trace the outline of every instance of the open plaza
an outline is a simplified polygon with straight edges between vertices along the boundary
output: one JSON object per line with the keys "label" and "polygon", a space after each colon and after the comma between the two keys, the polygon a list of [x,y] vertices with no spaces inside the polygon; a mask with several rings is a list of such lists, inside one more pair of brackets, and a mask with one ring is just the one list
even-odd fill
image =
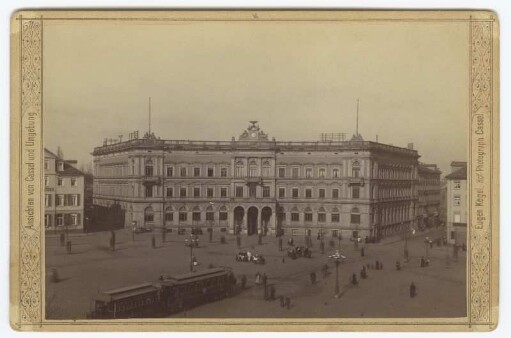
{"label": "open plaza", "polygon": [[[215,233],[210,243],[208,233],[199,236],[199,247],[191,249],[185,245],[185,239],[190,239],[190,234],[167,233],[164,241],[160,231],[136,234],[126,229],[117,230],[115,250],[110,247],[111,232],[68,234],[73,247],[69,255],[57,235],[46,235],[46,310],[48,319],[78,319],[86,317],[86,313],[92,309],[94,299],[103,291],[149,281],[156,281],[160,275],[175,275],[189,272],[191,253],[199,263],[193,269],[199,271],[214,267],[224,266],[232,268],[239,285],[244,274],[247,280],[246,287],[231,297],[187,310],[173,315],[177,317],[206,318],[222,318],[305,317],[309,318],[414,317],[428,318],[441,317],[464,317],[466,313],[466,252],[459,250],[456,255],[451,245],[424,244],[426,238],[434,240],[441,237],[444,230],[439,228],[421,232],[407,238],[409,261],[405,261],[403,255],[405,244],[403,237],[395,236],[374,244],[359,243],[358,248],[350,239],[324,238],[325,250],[321,253],[319,239],[311,237],[312,257],[291,259],[287,254],[289,238],[283,237],[283,249],[279,251],[278,237],[264,236],[260,245],[257,236],[242,236],[239,248],[236,235]],[[240,250],[261,254],[267,259],[264,265],[236,261],[235,256]],[[254,282],[258,272],[268,277],[268,284],[275,288],[276,300],[264,300],[264,288]],[[339,249],[346,258],[338,266],[339,293],[336,294],[336,263],[327,257]],[[291,308],[280,307],[279,296],[289,297]],[[303,236],[294,236],[294,245],[306,245],[307,239]],[[410,284],[415,283],[417,296],[410,298]],[[422,256],[430,260],[429,266],[421,267]],[[367,278],[361,278],[360,271],[366,266]],[[357,275],[358,285],[351,284],[353,274]],[[376,260],[382,264],[382,269],[375,270]],[[311,272],[317,275],[315,283],[311,282]],[[328,274],[323,274],[324,264],[328,264]],[[401,270],[396,270],[396,262],[400,262]],[[52,280],[56,272],[59,281]]]}

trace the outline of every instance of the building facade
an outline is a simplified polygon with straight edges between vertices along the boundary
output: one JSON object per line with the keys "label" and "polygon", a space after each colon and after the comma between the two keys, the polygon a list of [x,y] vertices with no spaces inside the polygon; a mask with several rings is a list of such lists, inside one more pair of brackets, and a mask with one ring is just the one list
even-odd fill
{"label": "building facade", "polygon": [[361,237],[369,236],[380,237],[399,231],[415,223],[418,198],[418,151],[363,140],[359,134],[348,141],[294,142],[271,141],[253,120],[248,128],[237,138],[227,142],[162,140],[149,133],[142,138],[96,147],[93,152],[94,162],[94,203],[103,206],[118,204],[126,211],[126,227],[138,226],[175,228],[210,227],[212,231],[252,234],[325,234]]}
{"label": "building facade", "polygon": [[417,214],[418,220],[418,226],[422,229],[439,225],[440,219],[439,220],[441,200],[441,180],[440,182],[441,171],[437,168],[436,164],[428,164],[420,163],[418,169],[419,176],[418,191],[418,210]]}
{"label": "building facade", "polygon": [[84,223],[84,174],[79,170],[75,168],[76,161],[66,160],[60,158],[45,148],[44,157],[45,213],[44,225],[47,230],[82,230]]}
{"label": "building facade", "polygon": [[467,166],[467,162],[460,162],[456,161],[451,163],[451,173],[445,176],[447,189],[446,198],[447,210],[446,214],[447,218],[447,239],[449,243],[459,245],[466,244],[467,236],[468,204]]}

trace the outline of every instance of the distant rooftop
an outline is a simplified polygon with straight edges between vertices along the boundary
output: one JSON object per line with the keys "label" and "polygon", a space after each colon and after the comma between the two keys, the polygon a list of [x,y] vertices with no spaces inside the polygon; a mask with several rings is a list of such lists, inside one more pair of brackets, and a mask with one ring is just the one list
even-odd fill
{"label": "distant rooftop", "polygon": [[447,175],[446,176],[445,178],[449,180],[466,180],[467,178],[467,167],[465,166]]}

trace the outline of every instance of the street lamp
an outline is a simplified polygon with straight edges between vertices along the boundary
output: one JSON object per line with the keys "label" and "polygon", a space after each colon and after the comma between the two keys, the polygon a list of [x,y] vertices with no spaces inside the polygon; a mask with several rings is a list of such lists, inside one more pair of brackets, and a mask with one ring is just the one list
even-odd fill
{"label": "street lamp", "polygon": [[338,297],[340,292],[339,283],[339,272],[338,274],[339,266],[339,259],[338,257],[335,261],[336,270],[336,274],[335,291],[335,295],[336,299]]}
{"label": "street lamp", "polygon": [[190,238],[190,240],[186,239],[185,240],[185,246],[188,246],[190,249],[190,272],[193,272],[194,270],[194,263],[193,249],[196,244],[197,246],[197,239],[193,238]]}

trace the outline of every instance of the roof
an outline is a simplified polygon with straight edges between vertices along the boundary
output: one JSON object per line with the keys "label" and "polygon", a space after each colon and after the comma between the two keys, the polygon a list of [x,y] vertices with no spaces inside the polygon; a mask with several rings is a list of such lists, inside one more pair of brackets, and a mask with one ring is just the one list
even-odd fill
{"label": "roof", "polygon": [[58,160],[63,162],[64,164],[64,170],[60,171],[57,170],[58,174],[64,176],[84,176],[85,174],[81,171],[74,167],[73,164],[75,164],[78,162],[75,160],[65,160],[57,156],[57,155],[45,148],[44,147],[45,152],[52,156]]}
{"label": "roof", "polygon": [[467,162],[465,161],[452,161],[451,164],[451,166],[458,167],[467,166]]}
{"label": "roof", "polygon": [[175,276],[164,276],[163,282],[174,284],[188,283],[205,278],[218,276],[223,275],[229,271],[224,268],[214,268],[206,270],[199,272],[195,272],[183,274]]}
{"label": "roof", "polygon": [[441,171],[437,168],[433,169],[427,165],[421,164],[420,163],[419,168],[418,166],[419,172],[424,173],[437,174],[441,174]]}
{"label": "roof", "polygon": [[117,300],[134,296],[150,292],[159,290],[158,286],[151,283],[144,283],[121,288],[104,291],[102,292],[104,296],[103,297],[109,300]]}
{"label": "roof", "polygon": [[467,178],[467,168],[466,166],[464,167],[459,169],[445,176],[446,179],[451,180],[466,180]]}

